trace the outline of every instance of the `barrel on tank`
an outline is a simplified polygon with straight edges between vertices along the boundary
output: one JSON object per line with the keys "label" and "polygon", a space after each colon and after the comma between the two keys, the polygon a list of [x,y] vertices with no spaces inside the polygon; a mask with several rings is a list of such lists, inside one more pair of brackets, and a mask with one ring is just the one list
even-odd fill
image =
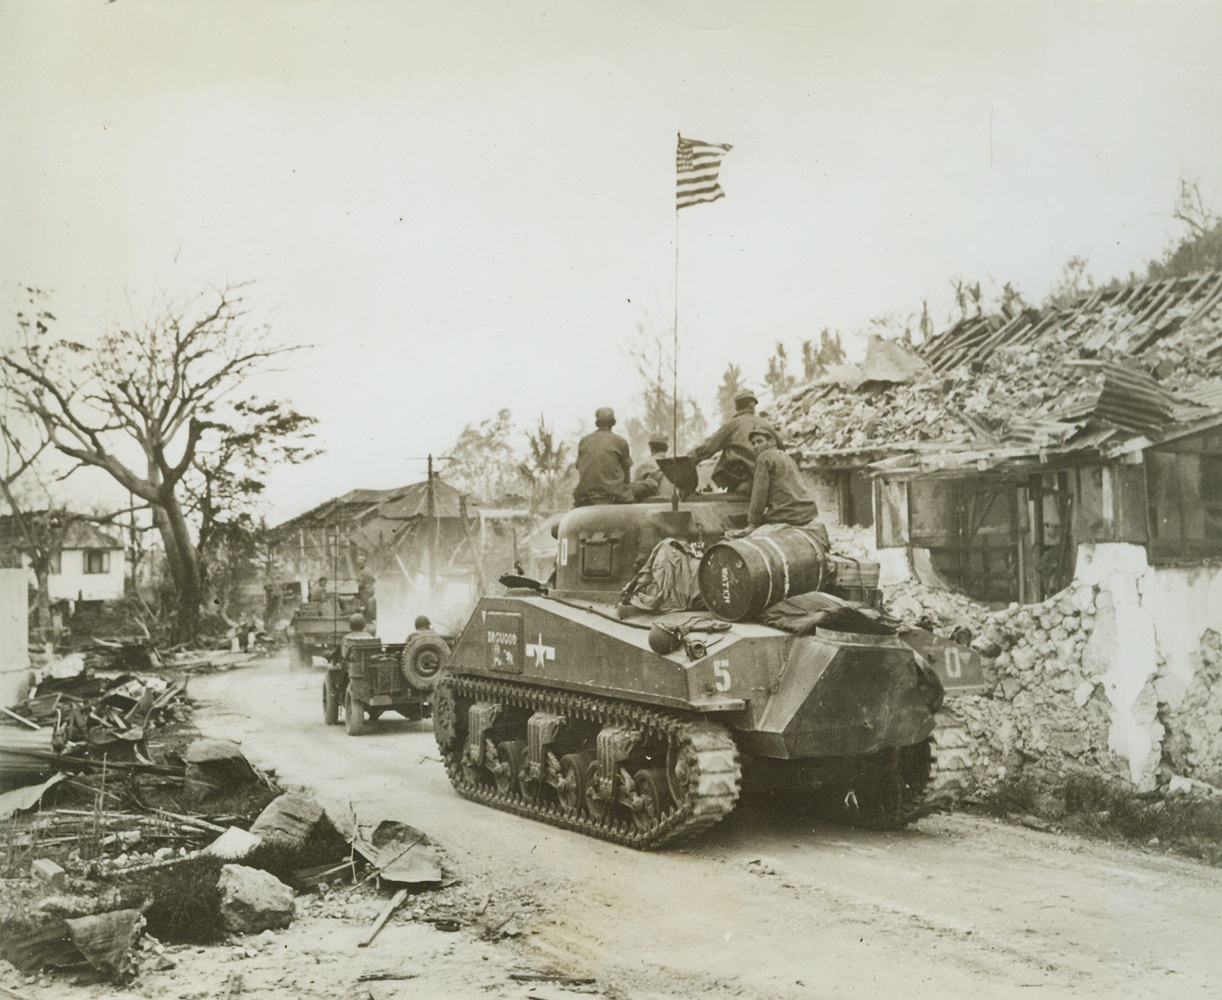
{"label": "barrel on tank", "polygon": [[828,568],[827,545],[813,529],[789,526],[778,526],[741,538],[720,541],[707,548],[699,566],[698,579],[701,595],[707,607],[721,617],[731,621],[753,618],[770,605],[789,597],[819,589],[826,580]]}

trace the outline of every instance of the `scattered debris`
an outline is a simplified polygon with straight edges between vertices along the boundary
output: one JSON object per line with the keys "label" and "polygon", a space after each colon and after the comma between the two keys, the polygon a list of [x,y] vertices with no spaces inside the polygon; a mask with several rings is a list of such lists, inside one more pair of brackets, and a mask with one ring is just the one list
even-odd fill
{"label": "scattered debris", "polygon": [[42,783],[19,788],[0,794],[0,820],[7,820],[17,813],[27,811],[40,803],[47,791],[63,780],[65,776],[61,773],[56,773]]}
{"label": "scattered debris", "polygon": [[262,843],[262,838],[255,834],[237,827],[231,826],[214,841],[203,849],[201,853],[229,860],[233,860],[245,858],[257,847]]}
{"label": "scattered debris", "polygon": [[403,903],[407,897],[409,891],[405,888],[397,891],[381,912],[366,938],[358,943],[358,947],[367,947],[374,939],[384,926],[391,916]]}
{"label": "scattered debris", "polygon": [[255,934],[267,929],[281,929],[289,926],[294,916],[293,890],[268,872],[242,865],[227,864],[222,868],[219,881],[221,917],[225,928],[232,933]]}
{"label": "scattered debris", "polygon": [[71,941],[94,969],[113,981],[125,981],[135,973],[133,950],[144,923],[140,909],[127,909],[64,920]]}
{"label": "scattered debris", "polygon": [[560,974],[525,971],[510,973],[509,979],[519,982],[536,982],[551,983],[561,985],[592,985],[597,981],[592,977],[583,977]]}
{"label": "scattered debris", "polygon": [[266,841],[278,841],[289,845],[300,846],[325,818],[324,810],[314,797],[304,792],[289,792],[281,795],[270,803],[251,825],[250,833]]}
{"label": "scattered debris", "polygon": [[199,739],[190,744],[185,755],[186,765],[183,789],[185,798],[198,804],[218,792],[230,793],[238,788],[258,784],[259,780],[253,768],[245,757],[239,745],[229,740]]}
{"label": "scattered debris", "polygon": [[31,863],[31,871],[34,877],[56,888],[65,888],[66,874],[64,869],[54,861],[46,858],[38,858]]}
{"label": "scattered debris", "polygon": [[377,877],[387,882],[412,885],[439,885],[444,880],[439,857],[425,834],[405,824],[384,819],[376,825],[367,837],[359,827],[353,839],[353,848],[371,864]]}

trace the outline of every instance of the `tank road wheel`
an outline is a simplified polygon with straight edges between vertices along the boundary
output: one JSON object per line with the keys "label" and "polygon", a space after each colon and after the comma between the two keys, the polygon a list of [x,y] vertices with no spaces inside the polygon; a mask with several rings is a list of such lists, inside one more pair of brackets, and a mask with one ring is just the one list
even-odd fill
{"label": "tank road wheel", "polygon": [[496,774],[495,783],[498,792],[502,794],[509,794],[517,790],[519,786],[519,779],[526,756],[527,745],[525,741],[519,740],[510,740],[499,743],[497,747],[497,757],[504,768]]}
{"label": "tank road wheel", "polygon": [[603,822],[609,814],[609,803],[598,795],[597,783],[599,776],[598,762],[592,759],[586,771],[586,811],[596,822]]}
{"label": "tank road wheel", "polygon": [[402,652],[401,668],[404,679],[411,687],[421,692],[429,692],[436,686],[437,676],[449,655],[449,650],[445,642],[437,636],[417,635],[410,636]]}
{"label": "tank road wheel", "polygon": [[559,764],[560,781],[556,787],[557,798],[563,813],[571,816],[580,814],[586,806],[586,776],[594,757],[588,753],[580,752],[563,755],[560,759]]}
{"label": "tank road wheel", "polygon": [[355,736],[363,735],[369,732],[370,727],[365,717],[366,705],[354,696],[351,684],[347,687],[345,694],[345,728],[348,735]]}
{"label": "tank road wheel", "polygon": [[[463,797],[517,815],[638,849],[655,849],[678,843],[709,829],[732,811],[739,797],[741,766],[738,749],[729,730],[719,722],[595,695],[570,692],[513,680],[476,677],[444,668],[439,678],[433,710],[435,735],[452,785]],[[470,708],[486,702],[502,708],[500,742],[485,750],[481,759],[494,765],[471,768],[466,761]],[[616,769],[614,791],[601,798],[599,756]],[[522,753],[523,724],[529,736],[530,753]],[[511,767],[521,752],[514,781]],[[598,740],[598,757],[590,749]]]}
{"label": "tank road wheel", "polygon": [[322,692],[324,725],[337,725],[339,721],[339,695],[337,689],[337,682],[329,674],[324,678]]}
{"label": "tank road wheel", "polygon": [[669,789],[667,772],[661,768],[649,768],[638,771],[633,778],[638,800],[634,805],[632,816],[634,826],[639,830],[647,830],[656,825],[673,801]]}

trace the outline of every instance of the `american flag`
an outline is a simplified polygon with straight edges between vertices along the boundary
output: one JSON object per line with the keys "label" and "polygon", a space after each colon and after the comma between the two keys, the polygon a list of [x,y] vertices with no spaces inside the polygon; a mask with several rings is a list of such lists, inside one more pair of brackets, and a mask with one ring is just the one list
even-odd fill
{"label": "american flag", "polygon": [[685,138],[679,135],[677,149],[677,210],[696,204],[715,201],[726,196],[718,182],[718,174],[722,159],[733,147],[728,144],[713,144]]}

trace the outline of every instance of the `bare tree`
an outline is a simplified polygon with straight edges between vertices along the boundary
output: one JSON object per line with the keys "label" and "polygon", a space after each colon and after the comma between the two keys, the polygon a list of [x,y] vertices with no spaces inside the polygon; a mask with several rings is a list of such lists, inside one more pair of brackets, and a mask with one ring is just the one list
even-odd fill
{"label": "bare tree", "polygon": [[222,413],[214,410],[207,421],[182,487],[185,504],[198,523],[198,548],[204,587],[223,613],[238,585],[252,581],[258,574],[256,559],[260,544],[259,499],[265,490],[267,473],[277,465],[302,463],[321,453],[312,443],[315,418],[299,413],[283,402],[253,399],[238,400]]}
{"label": "bare tree", "polygon": [[176,599],[171,634],[173,641],[190,641],[198,631],[203,578],[197,543],[185,500],[184,478],[191,469],[214,407],[240,390],[247,377],[269,368],[271,360],[292,349],[272,342],[268,329],[251,324],[239,286],[225,286],[178,306],[164,305],[140,322],[106,330],[93,346],[51,335],[52,313],[40,307],[46,296],[30,288],[30,312],[18,312],[19,343],[0,359],[0,371],[16,407],[37,420],[53,449],[82,466],[100,468],[131,494],[148,505],[163,545]]}
{"label": "bare tree", "polygon": [[803,382],[809,382],[825,374],[831,366],[844,363],[846,357],[839,333],[832,333],[827,327],[821,331],[818,347],[812,340],[805,340],[802,344]]}
{"label": "bare tree", "polygon": [[1201,193],[1198,181],[1181,176],[1179,192],[1171,213],[1173,218],[1187,227],[1187,233],[1157,261],[1152,261],[1148,266],[1149,277],[1157,279],[1179,277],[1222,268],[1222,219]]}
{"label": "bare tree", "polygon": [[677,454],[683,446],[702,439],[707,430],[707,422],[699,406],[690,394],[679,392],[676,400],[675,358],[672,334],[649,330],[644,320],[637,320],[638,338],[630,351],[642,384],[632,414],[625,423],[626,436],[634,455],[647,454],[647,439],[655,434],[674,435],[673,447]]}
{"label": "bare tree", "polygon": [[556,440],[553,430],[547,424],[544,416],[540,415],[536,428],[533,432],[527,432],[528,444],[528,459],[519,465],[519,472],[531,487],[531,508],[535,511],[555,512],[568,506],[565,495],[575,484],[574,470],[567,445]]}
{"label": "bare tree", "polygon": [[787,392],[796,385],[797,379],[788,369],[788,354],[783,342],[777,341],[773,355],[768,360],[764,380],[771,389],[774,397],[778,397]]}
{"label": "bare tree", "polygon": [[733,417],[736,411],[735,398],[746,386],[746,382],[739,364],[729,363],[723,374],[721,384],[717,387],[716,400],[719,417],[723,423]]}
{"label": "bare tree", "polygon": [[980,281],[970,282],[966,278],[958,277],[950,280],[954,293],[956,304],[959,310],[961,319],[967,319],[971,317],[980,317],[983,312],[983,295]]}
{"label": "bare tree", "polygon": [[1179,185],[1179,192],[1172,211],[1172,217],[1186,225],[1193,237],[1200,237],[1212,231],[1222,219],[1206,201],[1200,190],[1199,181],[1180,176]]}
{"label": "bare tree", "polygon": [[456,489],[481,503],[492,503],[522,491],[524,487],[520,471],[521,459],[513,445],[514,427],[511,410],[501,408],[495,417],[486,419],[477,424],[467,423],[446,456],[445,481]]}
{"label": "bare tree", "polygon": [[1095,282],[1088,270],[1089,259],[1080,255],[1074,255],[1069,258],[1062,267],[1061,273],[1051,288],[1045,301],[1045,306],[1060,309],[1069,308],[1074,302],[1095,290]]}

